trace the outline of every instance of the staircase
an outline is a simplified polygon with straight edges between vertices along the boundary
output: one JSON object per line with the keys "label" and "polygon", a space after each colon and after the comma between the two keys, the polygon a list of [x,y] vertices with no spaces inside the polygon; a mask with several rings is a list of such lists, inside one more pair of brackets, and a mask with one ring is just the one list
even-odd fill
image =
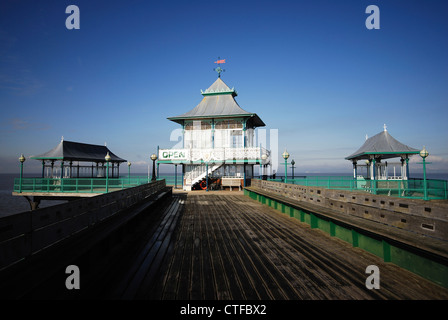
{"label": "staircase", "polygon": [[[189,172],[185,174],[185,179],[184,190],[189,191],[191,191],[191,187],[196,183],[200,181],[204,178],[205,178],[207,174],[206,165],[200,165],[202,166],[197,166],[194,170]],[[222,162],[221,164],[209,165],[208,168],[208,175],[211,175],[215,170],[219,169],[222,165]]]}

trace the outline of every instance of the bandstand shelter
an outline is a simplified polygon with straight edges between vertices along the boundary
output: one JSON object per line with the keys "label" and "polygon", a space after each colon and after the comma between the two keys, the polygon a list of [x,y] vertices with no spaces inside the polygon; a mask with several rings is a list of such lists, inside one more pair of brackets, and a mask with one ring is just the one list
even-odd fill
{"label": "bandstand shelter", "polygon": [[108,153],[110,157],[109,166],[110,173],[109,178],[119,177],[119,164],[127,161],[117,156],[105,146],[68,141],[61,139],[61,142],[55,147],[49,151],[40,155],[30,157],[30,159],[40,160],[42,163],[42,178],[59,178],[102,177],[106,177],[106,162],[105,158]]}
{"label": "bandstand shelter", "polygon": [[270,161],[270,151],[256,144],[255,133],[256,128],[266,125],[256,113],[246,111],[239,106],[235,99],[237,92],[225,84],[220,75],[213,84],[205,91],[201,91],[203,98],[197,106],[185,113],[168,119],[181,125],[183,134],[183,144],[182,149],[159,149],[158,162],[177,165],[182,165],[183,181],[183,187],[187,190],[210,175],[219,178],[223,183],[229,179],[241,180],[246,185],[246,179],[253,177],[253,165],[267,165]]}
{"label": "bandstand shelter", "polygon": [[[409,177],[409,159],[412,155],[420,153],[420,151],[414,148],[408,146],[400,142],[390,135],[384,124],[384,130],[381,132],[367,139],[361,147],[352,154],[345,158],[345,159],[353,162],[354,178],[358,177],[357,167],[362,166],[367,168],[367,178],[375,180],[381,180],[396,179],[407,180]],[[396,163],[387,160],[393,158],[400,158],[400,162]],[[393,175],[389,170],[390,165],[394,168]],[[397,165],[401,168],[398,174],[395,169]],[[364,163],[359,164],[360,161],[364,161]]]}

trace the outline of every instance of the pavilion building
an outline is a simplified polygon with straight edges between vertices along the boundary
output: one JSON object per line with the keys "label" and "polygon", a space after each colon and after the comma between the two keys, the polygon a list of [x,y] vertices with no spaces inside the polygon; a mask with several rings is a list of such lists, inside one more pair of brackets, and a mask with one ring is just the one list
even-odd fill
{"label": "pavilion building", "polygon": [[52,149],[40,155],[30,157],[30,159],[38,160],[42,162],[42,178],[78,178],[82,177],[99,178],[106,177],[106,164],[105,157],[108,153],[110,157],[109,166],[109,178],[119,178],[119,164],[127,161],[119,157],[109,150],[106,146],[67,141],[62,138],[59,144]]}
{"label": "pavilion building", "polygon": [[[228,87],[220,77],[205,91],[201,91],[203,99],[195,108],[183,114],[168,119],[181,125],[183,134],[182,149],[159,149],[158,156],[158,163],[178,165],[182,165],[182,177],[184,190],[190,190],[206,178],[213,177],[219,184],[229,178],[240,180],[242,186],[246,185],[254,175],[254,165],[265,166],[270,163],[270,151],[266,149],[256,145],[255,128],[266,126],[257,114],[243,110],[235,100],[237,93],[234,88]],[[206,186],[202,183],[202,189]]]}
{"label": "pavilion building", "polygon": [[[365,178],[358,174],[358,167],[366,167],[366,178],[372,180],[388,180],[392,179],[399,180],[409,180],[409,159],[412,155],[419,154],[420,151],[414,148],[408,146],[398,141],[389,134],[385,124],[384,126],[384,130],[376,135],[366,139],[364,143],[357,151],[345,158],[353,163],[353,173],[355,179],[362,178]],[[399,158],[401,162],[394,162],[386,161],[393,158]],[[389,168],[393,167],[393,173]],[[399,166],[399,172],[395,169]],[[363,161],[366,163],[357,163]]]}

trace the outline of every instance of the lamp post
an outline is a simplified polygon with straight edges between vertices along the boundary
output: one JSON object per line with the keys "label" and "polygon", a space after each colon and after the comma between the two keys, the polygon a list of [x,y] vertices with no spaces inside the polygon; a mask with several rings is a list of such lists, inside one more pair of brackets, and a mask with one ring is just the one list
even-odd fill
{"label": "lamp post", "polygon": [[424,186],[424,200],[428,200],[427,188],[426,171],[426,160],[425,162],[426,156],[427,158],[429,154],[425,147],[424,145],[424,147],[420,152],[420,156],[422,157],[423,163],[423,168]]}
{"label": "lamp post", "polygon": [[153,162],[153,170],[152,177],[151,181],[156,181],[155,168],[155,162],[158,158],[156,154],[152,154],[150,157],[150,158]]}
{"label": "lamp post", "polygon": [[287,159],[288,159],[290,155],[285,148],[284,154],[283,152],[282,156],[285,160],[285,183],[287,183]]}
{"label": "lamp post", "polygon": [[261,165],[262,171],[262,180],[266,180],[267,179],[266,174],[266,164],[264,162],[266,161],[267,157],[267,155],[266,154],[262,154],[261,158],[262,160],[262,167]]}
{"label": "lamp post", "polygon": [[291,166],[292,170],[292,178],[294,181],[294,171],[295,165],[294,167],[295,163],[294,159],[293,158],[291,161],[292,168]]}
{"label": "lamp post", "polygon": [[177,164],[175,164],[175,187],[173,188],[177,189]]}
{"label": "lamp post", "polygon": [[22,184],[23,168],[23,163],[24,163],[26,159],[22,153],[20,157],[19,156],[20,166],[21,164],[20,172],[20,176],[19,183],[20,181],[19,189],[19,193],[23,192],[22,191]]}
{"label": "lamp post", "polygon": [[111,155],[110,157],[109,153],[108,151],[105,157],[106,165],[106,193],[108,193],[109,173],[109,163],[111,159]]}
{"label": "lamp post", "polygon": [[365,160],[366,166],[366,177],[368,180],[369,176],[369,166],[370,162],[369,160]]}
{"label": "lamp post", "polygon": [[128,161],[127,166],[128,164],[128,179],[129,181],[128,181],[130,185],[130,175],[131,162]]}

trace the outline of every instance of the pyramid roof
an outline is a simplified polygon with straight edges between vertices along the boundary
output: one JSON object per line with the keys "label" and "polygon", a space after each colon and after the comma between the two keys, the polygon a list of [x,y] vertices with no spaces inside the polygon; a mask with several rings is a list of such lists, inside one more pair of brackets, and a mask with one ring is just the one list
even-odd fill
{"label": "pyramid roof", "polygon": [[408,146],[400,142],[391,136],[385,128],[383,131],[370,138],[368,138],[360,148],[352,154],[344,159],[351,160],[369,159],[373,155],[381,155],[381,158],[384,159],[398,157],[404,155],[414,154],[418,154],[419,150]]}
{"label": "pyramid roof", "polygon": [[170,120],[182,124],[183,120],[190,119],[219,118],[226,118],[245,117],[252,118],[254,127],[265,126],[264,122],[259,118],[257,114],[246,111],[240,107],[234,98],[238,95],[233,88],[228,87],[220,77],[206,90],[201,92],[204,99],[193,109],[185,113],[175,117],[167,118]]}

